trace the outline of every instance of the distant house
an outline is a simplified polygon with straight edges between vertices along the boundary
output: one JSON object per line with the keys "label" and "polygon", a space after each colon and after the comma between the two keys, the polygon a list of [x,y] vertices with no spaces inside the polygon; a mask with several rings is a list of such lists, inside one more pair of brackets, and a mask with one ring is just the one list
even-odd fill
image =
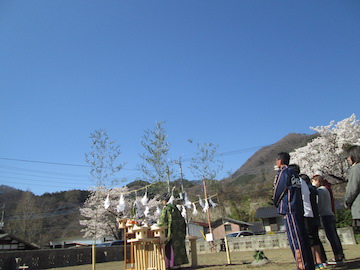
{"label": "distant house", "polygon": [[25,241],[18,238],[17,237],[5,232],[6,231],[0,230],[0,249],[1,251],[10,250],[30,250],[39,249],[39,247],[38,247],[33,244],[28,243]]}
{"label": "distant house", "polygon": [[285,229],[283,221],[283,216],[278,213],[278,209],[274,206],[269,206],[271,207],[262,207],[257,209],[256,214],[256,218],[261,219],[266,232],[266,233],[273,232],[284,231]]}
{"label": "distant house", "polygon": [[214,240],[222,239],[226,235],[232,232],[244,230],[249,230],[249,228],[254,224],[225,217],[223,218],[217,219],[217,220],[211,223],[212,231],[214,236]]}

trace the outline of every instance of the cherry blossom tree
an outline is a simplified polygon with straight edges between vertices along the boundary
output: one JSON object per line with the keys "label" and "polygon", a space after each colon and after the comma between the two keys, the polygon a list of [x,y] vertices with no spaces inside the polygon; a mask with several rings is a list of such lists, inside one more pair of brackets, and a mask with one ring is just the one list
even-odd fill
{"label": "cherry blossom tree", "polygon": [[305,173],[311,176],[314,172],[319,170],[328,175],[343,181],[346,177],[346,173],[348,166],[343,154],[345,149],[351,145],[356,144],[360,144],[360,129],[359,120],[357,120],[355,114],[352,114],[351,116],[335,124],[335,121],[331,121],[329,125],[325,126],[310,127],[310,129],[316,131],[319,135],[305,146],[294,150],[294,152],[290,153],[291,157],[291,162],[299,165],[303,174]]}
{"label": "cherry blossom tree", "polygon": [[110,189],[107,189],[103,187],[96,187],[91,192],[91,194],[85,202],[83,207],[79,210],[84,219],[80,219],[80,224],[85,227],[82,230],[85,238],[87,237],[97,239],[101,239],[107,236],[111,236],[116,239],[120,239],[121,235],[118,229],[117,218],[135,218],[139,220],[151,220],[155,221],[158,217],[156,211],[159,204],[158,197],[145,200],[145,196],[140,198],[131,193],[127,187],[122,187]]}

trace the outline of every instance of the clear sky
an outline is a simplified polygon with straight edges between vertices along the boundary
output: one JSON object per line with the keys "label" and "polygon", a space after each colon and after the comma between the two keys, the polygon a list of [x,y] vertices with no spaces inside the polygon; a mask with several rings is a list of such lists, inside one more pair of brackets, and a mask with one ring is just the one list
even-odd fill
{"label": "clear sky", "polygon": [[217,143],[225,166],[218,179],[236,170],[261,146],[273,144],[289,133],[311,133],[310,126],[326,125],[332,120],[339,121],[355,113],[359,118],[360,78],[360,1],[327,1],[217,0],[161,0],[157,1],[115,0],[34,0],[30,1],[0,0],[0,183],[24,190],[28,189],[37,194],[73,189],[86,189],[93,186],[83,155],[91,150],[90,132],[102,128],[121,146],[122,154],[120,159],[127,164],[120,174],[131,182],[142,175],[136,168],[141,161],[139,154],[143,152],[140,142],[145,130],[154,128],[156,121],[165,121],[173,159],[183,158],[185,178],[194,179],[187,167],[196,150],[188,141]]}

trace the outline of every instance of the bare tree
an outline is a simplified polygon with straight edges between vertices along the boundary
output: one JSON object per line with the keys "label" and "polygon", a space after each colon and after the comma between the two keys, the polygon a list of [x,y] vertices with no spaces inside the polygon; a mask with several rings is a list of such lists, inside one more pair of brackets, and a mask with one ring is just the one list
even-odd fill
{"label": "bare tree", "polygon": [[12,233],[21,238],[31,243],[41,244],[41,239],[43,223],[43,218],[40,207],[38,205],[35,195],[28,190],[23,193],[21,198],[15,210],[15,215],[12,217],[10,227]]}
{"label": "bare tree", "polygon": [[105,130],[99,129],[90,134],[91,141],[92,139],[91,151],[85,154],[85,160],[91,167],[90,173],[92,182],[98,187],[102,186],[106,187],[106,184],[114,185],[119,182],[119,178],[117,178],[117,173],[123,168],[124,164],[117,161],[121,153],[120,149],[120,145],[116,144],[116,142],[111,140],[107,134]]}
{"label": "bare tree", "polygon": [[168,186],[170,181],[173,174],[173,171],[170,166],[171,165],[168,161],[169,148],[169,144],[167,140],[167,136],[164,127],[165,121],[156,122],[154,130],[145,130],[145,134],[142,138],[141,144],[144,148],[145,152],[139,156],[145,161],[141,164],[139,166],[140,171],[142,171],[147,181],[151,182],[162,181],[168,181]]}
{"label": "bare tree", "polygon": [[218,146],[212,143],[202,143],[204,144],[197,143],[197,150],[195,157],[191,159],[191,163],[189,167],[192,173],[197,179],[206,180],[214,180],[219,172],[223,169],[223,162],[217,158],[217,154]]}
{"label": "bare tree", "polygon": [[[189,167],[193,174],[197,179],[201,179],[203,181],[204,193],[206,204],[204,205],[208,205],[207,199],[208,201],[207,185],[207,181],[215,180],[217,174],[222,170],[223,164],[220,160],[216,158],[218,146],[212,143],[208,143],[200,144],[198,142],[197,146],[198,150],[195,157],[193,158]],[[209,228],[209,233],[212,234],[211,222],[210,211],[209,207],[206,209]],[[214,251],[214,246],[213,241],[211,241],[212,251]]]}

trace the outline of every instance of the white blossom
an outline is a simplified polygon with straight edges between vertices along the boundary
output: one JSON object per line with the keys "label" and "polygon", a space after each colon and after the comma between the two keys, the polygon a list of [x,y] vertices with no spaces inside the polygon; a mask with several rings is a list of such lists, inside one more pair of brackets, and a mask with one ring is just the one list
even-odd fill
{"label": "white blossom", "polygon": [[309,127],[313,130],[316,131],[319,135],[305,146],[297,149],[294,152],[290,153],[291,157],[291,163],[295,163],[299,165],[302,173],[308,174],[311,177],[315,171],[319,170],[323,171],[326,175],[330,175],[340,179],[345,179],[345,176],[348,166],[343,154],[344,148],[347,146],[355,144],[360,144],[360,129],[359,120],[357,120],[355,114],[335,124],[332,120],[329,125],[325,126]]}
{"label": "white blossom", "polygon": [[[129,194],[130,192],[127,187],[115,188],[109,190],[103,187],[98,187],[98,188],[90,191],[91,193],[80,210],[81,217],[80,224],[85,227],[81,230],[86,238],[102,238],[108,236],[113,236],[117,238],[118,229],[117,218],[131,218],[131,210],[132,210],[130,206],[134,204],[134,198],[131,200],[131,196],[127,196],[126,201],[119,208],[120,201],[124,200],[123,194]],[[158,197],[154,197],[153,199],[148,200],[147,206],[147,219],[155,221],[156,219],[156,215],[155,211],[160,202],[158,201]],[[145,208],[143,208],[142,204],[138,202],[137,205],[140,207],[138,216],[144,217]],[[105,210],[104,204],[104,200],[109,196],[109,207]],[[120,193],[120,200],[117,198]]]}

